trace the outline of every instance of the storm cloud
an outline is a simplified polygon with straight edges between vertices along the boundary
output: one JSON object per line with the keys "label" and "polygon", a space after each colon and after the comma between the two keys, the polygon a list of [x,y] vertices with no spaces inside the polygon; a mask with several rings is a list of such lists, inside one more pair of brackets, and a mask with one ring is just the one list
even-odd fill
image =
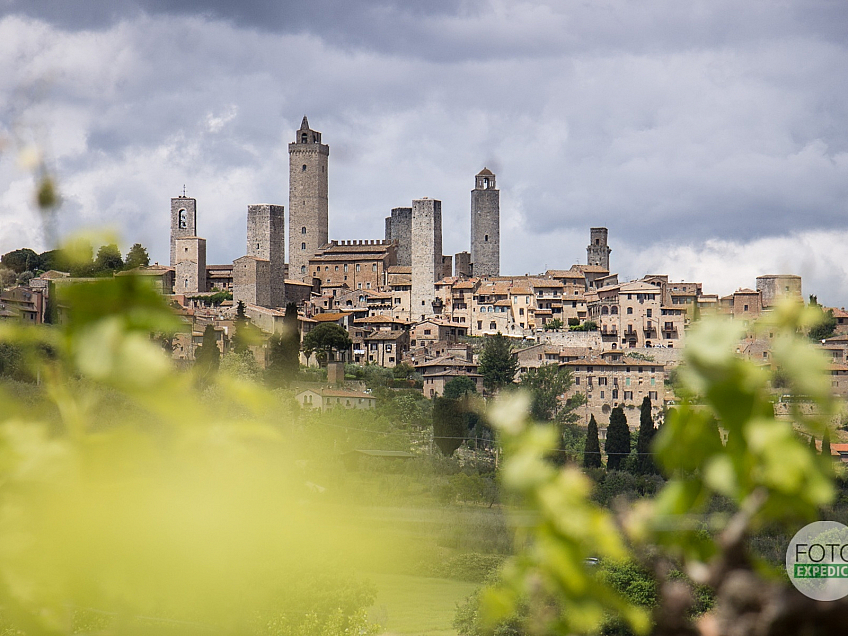
{"label": "storm cloud", "polygon": [[[476,1],[464,2],[120,2],[71,3],[6,1],[0,4],[0,57],[8,71],[0,75],[0,131],[7,142],[0,158],[0,250],[45,246],[31,204],[31,175],[16,165],[16,151],[33,143],[57,174],[64,203],[59,215],[62,234],[82,226],[109,224],[129,242],[143,241],[158,261],[167,260],[169,199],[183,190],[198,199],[199,233],[208,239],[210,260],[226,262],[243,254],[246,205],[261,202],[288,204],[287,147],[304,113],[330,146],[330,231],[332,238],[379,238],[389,209],[426,195],[443,200],[445,252],[468,249],[469,196],[474,174],[486,165],[497,173],[502,202],[502,270],[518,274],[584,262],[589,226],[609,226],[613,266],[624,278],[666,272],[674,279],[699,275],[707,291],[724,293],[753,284],[757,274],[789,272],[805,275],[805,290],[834,305],[848,302],[845,273],[820,246],[836,249],[848,225],[848,82],[848,7],[827,0],[763,3],[612,0],[605,3]],[[719,253],[738,262],[738,268],[699,267]]]}

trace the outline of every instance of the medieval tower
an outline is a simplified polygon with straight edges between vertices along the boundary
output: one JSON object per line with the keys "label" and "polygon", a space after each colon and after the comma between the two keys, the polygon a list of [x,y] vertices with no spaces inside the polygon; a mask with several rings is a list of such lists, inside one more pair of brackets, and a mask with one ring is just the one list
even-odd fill
{"label": "medieval tower", "polygon": [[435,282],[442,277],[442,230],[441,203],[438,199],[413,200],[411,219],[411,297],[410,319],[417,320],[434,313],[432,304],[435,299]]}
{"label": "medieval tower", "polygon": [[290,165],[289,220],[289,277],[294,280],[310,280],[308,269],[308,261],[320,247],[328,242],[328,166],[329,146],[321,143],[321,133],[310,129],[305,115],[295,141],[289,144]]}
{"label": "medieval tower", "polygon": [[196,200],[192,198],[188,198],[184,196],[171,199],[171,223],[170,246],[170,267],[176,266],[176,240],[179,238],[196,236]]}
{"label": "medieval tower", "polygon": [[499,192],[496,188],[495,176],[491,171],[485,168],[475,176],[475,188],[471,192],[471,268],[474,276],[499,276]]}
{"label": "medieval tower", "polygon": [[270,307],[282,307],[285,303],[284,262],[285,250],[285,230],[284,207],[280,205],[261,204],[248,206],[247,221],[247,248],[246,255],[269,261],[270,289]]}
{"label": "medieval tower", "polygon": [[607,242],[608,238],[608,229],[603,227],[590,228],[590,243],[587,247],[587,264],[602,267],[609,272],[609,257],[611,250],[608,246]]}
{"label": "medieval tower", "polygon": [[411,267],[411,242],[412,220],[412,208],[393,208],[390,216],[385,218],[385,241],[391,241],[393,240],[398,242],[397,253],[397,265],[405,267]]}

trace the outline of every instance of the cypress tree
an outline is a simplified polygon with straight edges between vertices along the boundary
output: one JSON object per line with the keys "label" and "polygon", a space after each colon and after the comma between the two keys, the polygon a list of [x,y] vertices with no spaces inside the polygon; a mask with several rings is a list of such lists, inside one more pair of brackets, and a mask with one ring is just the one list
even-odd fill
{"label": "cypress tree", "polygon": [[831,457],[830,437],[829,429],[826,429],[823,436],[822,440],[821,455],[828,457]]}
{"label": "cypress tree", "polygon": [[636,448],[637,456],[636,465],[638,474],[651,474],[656,473],[656,470],[651,451],[651,442],[656,431],[652,416],[652,405],[650,397],[646,396],[643,400],[640,412],[640,427],[638,435]]}
{"label": "cypress tree", "polygon": [[585,468],[601,468],[602,464],[597,424],[593,414],[591,416],[588,426],[587,435],[584,448],[584,455],[583,464]]}
{"label": "cypress tree", "polygon": [[627,424],[627,420],[622,406],[617,406],[611,411],[605,446],[605,451],[607,455],[607,470],[618,470],[622,463],[630,453],[630,432]]}
{"label": "cypress tree", "polygon": [[817,451],[816,441],[814,436],[810,436],[809,443],[810,450],[815,454]]}

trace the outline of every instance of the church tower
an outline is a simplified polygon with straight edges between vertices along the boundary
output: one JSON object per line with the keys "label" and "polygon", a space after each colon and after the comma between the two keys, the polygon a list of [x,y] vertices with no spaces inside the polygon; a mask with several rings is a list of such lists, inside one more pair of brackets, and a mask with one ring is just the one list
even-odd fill
{"label": "church tower", "polygon": [[183,196],[171,199],[171,223],[170,246],[170,267],[176,266],[176,240],[180,238],[196,236],[196,200],[192,198],[187,198],[183,192]]}
{"label": "church tower", "polygon": [[471,265],[473,276],[479,277],[486,276],[499,276],[499,192],[496,188],[495,176],[491,171],[485,168],[475,176],[475,188],[471,192]]}
{"label": "church tower", "polygon": [[321,143],[321,133],[310,129],[305,115],[294,142],[289,144],[290,164],[289,223],[289,277],[294,280],[312,281],[308,267],[309,260],[322,245],[328,243],[328,166],[329,146]]}
{"label": "church tower", "polygon": [[590,243],[587,247],[587,264],[602,267],[609,272],[609,257],[611,250],[608,245],[608,229],[603,227],[590,228]]}

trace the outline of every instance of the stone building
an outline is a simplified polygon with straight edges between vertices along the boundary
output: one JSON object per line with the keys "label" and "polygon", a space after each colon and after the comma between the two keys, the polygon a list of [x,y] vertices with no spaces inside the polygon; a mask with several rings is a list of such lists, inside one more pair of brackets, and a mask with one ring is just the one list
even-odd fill
{"label": "stone building", "polygon": [[175,283],[174,294],[192,294],[207,292],[206,265],[206,239],[194,236],[186,236],[175,239]]}
{"label": "stone building", "polygon": [[267,307],[271,307],[270,261],[252,256],[244,256],[235,260],[233,264],[233,304],[237,305],[239,301],[249,304]]}
{"label": "stone building", "polygon": [[461,278],[468,278],[472,276],[471,265],[471,257],[469,252],[463,251],[454,255],[454,276]]}
{"label": "stone building", "polygon": [[[587,306],[590,319],[597,323],[604,340],[609,342],[611,348],[618,348],[619,344],[622,348],[649,347],[670,344],[660,340],[662,334],[660,330],[662,315],[661,291],[659,287],[643,281],[635,281],[628,283],[604,287],[587,296]],[[670,346],[676,346],[671,341]]]}
{"label": "stone building", "polygon": [[391,212],[391,216],[385,218],[385,241],[397,241],[397,265],[404,267],[411,267],[411,260],[412,208],[394,208]]}
{"label": "stone building", "polygon": [[171,224],[170,247],[170,266],[176,266],[176,240],[179,238],[195,236],[197,232],[196,223],[196,200],[192,198],[188,198],[184,196],[171,199]]}
{"label": "stone building", "polygon": [[496,188],[495,175],[485,167],[475,176],[475,186],[471,193],[471,264],[472,272],[475,277],[482,277],[499,276],[499,241],[500,237],[499,224],[499,192]]}
{"label": "stone building", "polygon": [[765,310],[776,305],[783,299],[790,299],[799,302],[803,302],[802,287],[802,280],[800,276],[794,275],[763,275],[756,278],[756,286],[757,290],[761,295],[762,306]]}
{"label": "stone building", "polygon": [[328,243],[328,165],[329,147],[321,142],[321,133],[310,129],[305,115],[297,132],[295,142],[289,144],[290,165],[289,220],[289,278],[296,280],[307,280],[310,275],[308,270],[309,260],[321,246]]}
{"label": "stone building", "polygon": [[412,281],[410,319],[417,320],[434,315],[433,301],[435,300],[435,282],[442,277],[442,228],[441,201],[425,198],[413,201],[412,212],[412,243],[411,256]]}
{"label": "stone building", "polygon": [[285,303],[285,276],[284,272],[285,256],[285,226],[284,207],[280,205],[262,204],[248,205],[247,220],[247,255],[269,261],[270,275],[270,307],[282,307]]}
{"label": "stone building", "polygon": [[608,229],[604,227],[590,228],[590,243],[587,247],[587,264],[601,267],[609,272],[609,257],[611,250],[608,245]]}
{"label": "stone building", "polygon": [[376,290],[385,284],[387,270],[396,265],[397,244],[392,241],[372,240],[360,240],[338,241],[334,240],[316,250],[308,261],[309,272],[312,278],[319,279],[323,290],[332,286],[345,285],[351,290]]}

